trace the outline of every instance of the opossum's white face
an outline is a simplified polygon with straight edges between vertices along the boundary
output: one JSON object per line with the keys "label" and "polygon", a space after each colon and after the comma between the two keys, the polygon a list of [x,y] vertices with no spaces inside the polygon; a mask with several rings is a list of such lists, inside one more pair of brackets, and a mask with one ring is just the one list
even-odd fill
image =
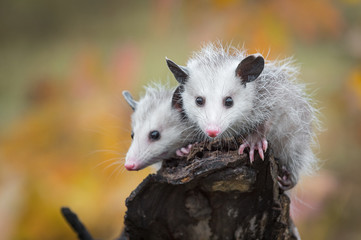
{"label": "opossum's white face", "polygon": [[187,67],[182,67],[167,59],[167,63],[169,68],[175,76],[176,80],[184,86],[184,90],[182,94],[183,106],[184,110],[190,121],[195,123],[202,131],[207,136],[212,138],[219,137],[235,136],[239,134],[238,129],[242,122],[250,122],[252,117],[251,113],[256,92],[254,82],[264,69],[264,60],[262,56],[258,55],[251,55],[246,57],[238,56],[230,56],[222,50],[211,48],[206,48],[197,56],[189,61]]}
{"label": "opossum's white face", "polygon": [[132,116],[132,143],[127,153],[125,163],[125,168],[128,170],[140,170],[146,167],[169,157],[175,153],[177,143],[179,143],[182,132],[180,125],[179,113],[175,110],[171,108],[171,92],[167,94],[161,92],[164,96],[155,95],[149,96],[146,95],[138,104]]}
{"label": "opossum's white face", "polygon": [[188,69],[190,74],[185,86],[184,94],[182,94],[184,110],[191,121],[195,122],[205,135],[212,138],[217,137],[225,137],[237,134],[237,129],[233,128],[236,124],[246,120],[250,117],[249,112],[251,111],[254,94],[254,83],[242,84],[240,78],[236,76],[235,71],[239,62],[235,62],[230,65],[213,69],[199,68],[190,66]]}

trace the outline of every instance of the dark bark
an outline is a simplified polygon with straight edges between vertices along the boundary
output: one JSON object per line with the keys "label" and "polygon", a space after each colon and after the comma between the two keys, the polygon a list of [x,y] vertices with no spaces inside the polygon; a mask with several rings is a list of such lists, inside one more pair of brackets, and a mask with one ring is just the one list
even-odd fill
{"label": "dark bark", "polygon": [[175,158],[164,161],[161,169],[155,174],[149,175],[131,194],[126,201],[127,210],[125,218],[125,229],[120,239],[237,239],[297,239],[297,230],[294,226],[289,215],[290,199],[280,191],[277,182],[278,166],[270,150],[266,152],[264,162],[257,156],[255,162],[251,165],[246,154],[240,156],[237,152],[237,144],[227,144],[227,148],[223,147],[221,143],[216,142],[211,144],[201,144],[194,146],[188,158]]}

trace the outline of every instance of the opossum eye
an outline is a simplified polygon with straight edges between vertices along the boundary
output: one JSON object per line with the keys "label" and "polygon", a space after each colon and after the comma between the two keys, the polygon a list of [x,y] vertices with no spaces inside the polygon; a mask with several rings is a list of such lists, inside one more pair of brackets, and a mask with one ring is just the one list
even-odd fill
{"label": "opossum eye", "polygon": [[149,134],[149,140],[154,141],[158,140],[160,139],[160,135],[159,131],[151,131]]}
{"label": "opossum eye", "polygon": [[224,101],[224,105],[228,108],[232,107],[233,105],[233,99],[230,97],[226,97]]}
{"label": "opossum eye", "polygon": [[197,102],[195,103],[199,106],[203,106],[205,103],[205,99],[202,97],[197,97],[195,102]]}
{"label": "opossum eye", "polygon": [[134,132],[132,130],[131,135],[132,140],[134,137]]}

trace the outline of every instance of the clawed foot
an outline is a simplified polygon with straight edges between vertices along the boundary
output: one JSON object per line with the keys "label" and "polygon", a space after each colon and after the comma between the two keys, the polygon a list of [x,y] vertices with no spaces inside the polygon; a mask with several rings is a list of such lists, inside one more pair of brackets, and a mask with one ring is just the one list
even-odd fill
{"label": "clawed foot", "polygon": [[283,166],[282,167],[279,172],[280,174],[280,176],[278,176],[278,183],[280,188],[284,191],[286,191],[294,187],[295,185],[294,181],[291,179],[291,175],[289,171]]}
{"label": "clawed foot", "polygon": [[264,160],[264,152],[266,152],[268,147],[268,141],[264,137],[262,138],[257,135],[252,135],[248,137],[247,137],[240,146],[238,152],[239,154],[243,154],[245,148],[249,148],[249,154],[250,162],[253,163],[254,159],[254,151],[257,150],[262,160]]}
{"label": "clawed foot", "polygon": [[181,148],[177,150],[176,151],[176,155],[181,157],[186,156],[189,154],[192,146],[192,144],[189,144],[188,146]]}

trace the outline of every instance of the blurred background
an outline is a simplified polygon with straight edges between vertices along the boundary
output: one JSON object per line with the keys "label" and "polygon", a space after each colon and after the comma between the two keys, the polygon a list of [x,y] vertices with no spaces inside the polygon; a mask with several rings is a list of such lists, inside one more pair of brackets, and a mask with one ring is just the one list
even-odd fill
{"label": "blurred background", "polygon": [[175,82],[165,63],[165,55],[180,64],[185,64],[192,52],[198,50],[203,42],[219,40],[237,46],[244,46],[252,53],[258,51],[272,59],[294,56],[301,67],[301,79],[308,84],[308,88],[320,110],[324,131],[319,134],[319,146],[316,150],[321,161],[321,169],[315,176],[304,178],[295,191],[292,214],[303,239],[361,239],[361,205],[361,9],[361,0],[247,1],[224,0],[200,1],[163,0],[143,1],[109,1],[81,0],[69,2],[60,0],[6,1],[0,0],[0,239],[77,239],[61,216],[60,206],[69,206],[78,214],[95,238],[102,239],[114,239],[121,233],[125,209],[125,199],[150,171],[126,172],[123,167],[124,157],[130,144],[130,109],[121,96],[122,90],[129,89],[137,100],[145,85],[151,81]]}

